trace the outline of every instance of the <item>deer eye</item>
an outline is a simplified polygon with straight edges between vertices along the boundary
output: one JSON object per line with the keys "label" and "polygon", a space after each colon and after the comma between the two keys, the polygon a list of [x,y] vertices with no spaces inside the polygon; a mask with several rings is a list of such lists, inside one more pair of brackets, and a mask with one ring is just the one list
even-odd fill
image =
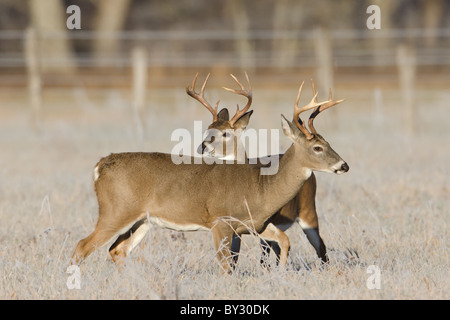
{"label": "deer eye", "polygon": [[324,149],[320,146],[314,146],[313,149],[315,152],[322,152],[323,150]]}

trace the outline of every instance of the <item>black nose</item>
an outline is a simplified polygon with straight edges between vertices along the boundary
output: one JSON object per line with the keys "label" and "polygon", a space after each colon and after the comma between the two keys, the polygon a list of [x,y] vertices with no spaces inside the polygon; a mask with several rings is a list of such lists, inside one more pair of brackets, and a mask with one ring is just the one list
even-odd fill
{"label": "black nose", "polygon": [[345,164],[342,164],[341,169],[345,172],[347,172],[349,169],[349,167],[347,163],[343,163]]}

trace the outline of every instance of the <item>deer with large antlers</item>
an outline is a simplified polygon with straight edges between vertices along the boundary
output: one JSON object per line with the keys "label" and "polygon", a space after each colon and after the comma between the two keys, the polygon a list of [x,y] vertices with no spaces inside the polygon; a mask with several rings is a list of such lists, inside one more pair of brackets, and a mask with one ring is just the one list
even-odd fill
{"label": "deer with large antlers", "polygon": [[[207,108],[213,115],[213,121],[208,127],[206,136],[198,150],[199,154],[207,154],[226,159],[234,159],[244,161],[248,163],[249,159],[245,153],[245,149],[241,142],[240,135],[247,125],[253,110],[248,111],[252,100],[252,90],[247,73],[245,73],[248,89],[233,75],[231,75],[240,88],[239,90],[222,87],[227,91],[247,97],[248,101],[246,106],[242,111],[238,109],[234,117],[230,121],[228,111],[225,107],[217,114],[217,108],[214,110]],[[296,222],[300,225],[321,261],[325,263],[328,261],[325,244],[319,233],[319,223],[315,204],[316,186],[316,179],[313,172],[298,193],[269,220],[280,229],[284,231],[290,227]],[[302,131],[306,138],[310,140],[317,132],[313,124],[314,118],[322,111],[344,101],[343,100],[333,101],[330,88],[329,102],[321,106],[317,106],[307,122],[311,132],[307,132],[304,122],[300,124],[298,116],[301,110],[297,107],[303,85],[302,83],[295,104],[294,122]],[[265,263],[272,247],[277,257],[278,262],[280,258],[280,247],[277,242],[265,240],[269,246],[262,243],[263,253],[260,263]],[[238,253],[240,245],[240,237],[233,240],[233,249]],[[317,104],[317,95],[314,85],[311,79],[314,100]],[[194,88],[198,73],[193,81],[192,88]],[[203,91],[209,76],[208,75],[202,87]],[[230,139],[234,140],[232,144],[228,143]],[[187,93],[192,96],[192,89]],[[238,149],[244,151],[238,153]]]}
{"label": "deer with large antlers", "polygon": [[[314,170],[338,173],[342,173],[348,170],[348,166],[323,138],[315,135],[310,138],[306,136],[304,128],[282,116],[283,132],[293,143],[280,160],[278,173],[272,175],[260,176],[260,165],[244,164],[185,164],[174,164],[170,154],[156,153],[124,153],[112,154],[100,160],[94,169],[94,185],[99,207],[99,215],[95,230],[87,237],[79,241],[72,258],[72,263],[80,263],[96,249],[118,237],[110,248],[110,253],[117,262],[121,256],[127,255],[139,242],[148,230],[150,223],[166,228],[182,231],[210,230],[212,234],[218,258],[224,271],[231,272],[233,265],[231,242],[232,236],[249,233],[249,225],[265,239],[267,233],[278,236],[284,232],[269,223],[270,218],[291,199],[295,196]],[[295,110],[296,116],[307,110],[324,105],[329,101],[318,103],[312,101],[307,106]]]}

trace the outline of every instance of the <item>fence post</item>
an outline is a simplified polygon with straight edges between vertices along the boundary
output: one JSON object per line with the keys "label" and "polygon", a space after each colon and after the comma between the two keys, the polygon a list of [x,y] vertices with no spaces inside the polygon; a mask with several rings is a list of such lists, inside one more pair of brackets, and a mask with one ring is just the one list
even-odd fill
{"label": "fence post", "polygon": [[28,78],[28,86],[30,102],[31,112],[31,122],[33,127],[36,128],[39,126],[40,122],[42,107],[42,87],[40,67],[39,58],[39,46],[37,32],[33,27],[28,27],[25,32],[25,41],[24,46],[26,63]]}
{"label": "fence post", "polygon": [[416,60],[414,48],[411,45],[401,44],[397,48],[397,64],[399,76],[399,82],[402,98],[402,113],[404,116],[404,126],[407,133],[411,134],[415,132],[416,127],[415,112],[416,114],[415,101],[415,93],[414,95],[416,78]]}
{"label": "fence post", "polygon": [[[325,30],[321,27],[317,27],[315,31],[315,37],[314,43],[316,60],[317,64],[317,72],[319,87],[319,93],[326,94],[325,97],[328,98],[328,94],[330,87],[333,91],[333,97],[335,97],[334,87],[333,80],[333,56],[331,36],[329,30]],[[327,117],[332,120],[330,126],[336,128],[338,124],[338,121],[336,121],[337,113],[337,108],[331,108],[329,111],[330,117]]]}
{"label": "fence post", "polygon": [[232,0],[227,2],[232,16],[235,31],[237,35],[235,42],[236,49],[239,56],[239,66],[244,69],[248,71],[252,71],[254,69],[255,65],[254,48],[251,41],[250,28],[250,22],[247,11],[245,6],[246,2],[241,1],[237,0]]}
{"label": "fence post", "polygon": [[319,27],[315,31],[316,35],[315,40],[315,53],[317,61],[317,71],[319,83],[321,88],[327,92],[329,88],[333,88],[333,57],[331,41],[329,31],[323,29]]}
{"label": "fence post", "polygon": [[132,51],[132,59],[133,81],[133,110],[134,116],[136,123],[136,132],[140,143],[144,142],[143,141],[144,125],[143,116],[146,96],[147,78],[147,65],[146,52],[144,48],[140,47],[134,47]]}

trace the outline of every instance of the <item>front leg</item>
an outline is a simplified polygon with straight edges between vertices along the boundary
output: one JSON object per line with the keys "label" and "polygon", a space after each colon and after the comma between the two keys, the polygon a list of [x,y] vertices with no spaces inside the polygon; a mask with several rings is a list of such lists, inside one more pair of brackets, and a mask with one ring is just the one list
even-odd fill
{"label": "front leg", "polygon": [[232,245],[233,235],[235,234],[233,228],[226,222],[222,221],[218,221],[212,229],[213,238],[218,260],[219,260],[223,272],[228,274],[232,274],[234,264],[234,260],[238,261],[233,255]]}
{"label": "front leg", "polygon": [[306,235],[308,240],[314,248],[318,256],[324,264],[328,261],[326,250],[326,246],[319,233],[319,223],[315,204],[316,190],[317,187],[315,175],[313,173],[310,178],[305,183],[300,190],[297,199],[297,204],[299,208],[297,221]]}

